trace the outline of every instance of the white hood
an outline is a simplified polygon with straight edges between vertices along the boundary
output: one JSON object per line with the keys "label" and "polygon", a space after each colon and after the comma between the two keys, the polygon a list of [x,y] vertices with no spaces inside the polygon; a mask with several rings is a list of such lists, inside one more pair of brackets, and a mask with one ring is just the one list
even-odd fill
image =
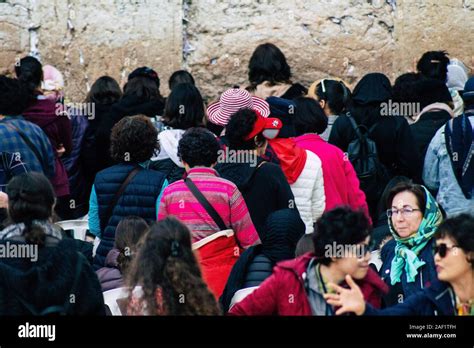
{"label": "white hood", "polygon": [[184,167],[177,154],[179,141],[182,137],[185,131],[178,129],[173,129],[171,130],[164,130],[158,134],[158,139],[160,146],[160,151],[158,155],[152,157],[152,161],[162,160],[170,158],[176,165],[182,168]]}

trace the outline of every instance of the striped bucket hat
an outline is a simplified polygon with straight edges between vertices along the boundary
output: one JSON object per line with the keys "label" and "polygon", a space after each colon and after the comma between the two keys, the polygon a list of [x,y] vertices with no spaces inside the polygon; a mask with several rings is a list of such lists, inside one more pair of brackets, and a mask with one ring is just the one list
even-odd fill
{"label": "striped bucket hat", "polygon": [[209,121],[220,126],[226,126],[232,114],[243,108],[249,108],[257,111],[264,117],[268,117],[270,113],[270,108],[268,103],[263,99],[253,96],[247,91],[243,89],[233,88],[224,92],[218,101],[208,106],[207,111]]}

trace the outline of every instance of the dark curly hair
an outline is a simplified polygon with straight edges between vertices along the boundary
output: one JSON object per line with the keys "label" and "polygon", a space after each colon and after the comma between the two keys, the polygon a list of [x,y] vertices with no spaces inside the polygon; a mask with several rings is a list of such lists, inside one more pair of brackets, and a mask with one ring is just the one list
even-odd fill
{"label": "dark curly hair", "polygon": [[122,119],[112,128],[110,152],[113,160],[119,163],[139,163],[149,160],[158,148],[157,131],[150,119],[146,116],[142,115],[138,115],[134,116],[129,116]]}
{"label": "dark curly hair", "polygon": [[459,246],[467,255],[468,253],[469,261],[474,269],[474,216],[464,213],[451,218],[449,218],[442,222],[438,227],[435,236],[436,239],[440,239],[447,237],[453,240],[457,246]]}
{"label": "dark curly hair", "polygon": [[20,115],[28,107],[29,103],[29,93],[24,85],[20,81],[16,79],[12,79],[5,76],[0,76],[0,114],[7,115]]}
{"label": "dark curly hair", "polygon": [[297,135],[300,135],[308,133],[315,133],[320,134],[324,132],[328,125],[328,119],[323,110],[317,101],[312,98],[303,97],[299,97],[295,100],[296,104],[294,119],[294,125]]}
{"label": "dark curly hair", "polygon": [[45,240],[45,234],[42,228],[32,222],[35,220],[49,220],[53,215],[53,207],[55,203],[55,196],[53,188],[50,182],[42,173],[34,172],[20,174],[11,179],[6,188],[6,192],[9,198],[8,211],[8,217],[11,222],[16,224],[21,223],[25,224],[24,236],[27,242],[43,245]]}
{"label": "dark curly hair", "polygon": [[424,77],[436,79],[446,83],[447,79],[448,67],[450,60],[446,51],[429,51],[424,53],[420,59],[417,64],[417,69]]}
{"label": "dark curly hair", "polygon": [[239,110],[232,115],[225,129],[225,136],[228,142],[230,149],[237,150],[252,150],[256,149],[258,143],[264,143],[266,140],[261,133],[257,135],[257,140],[254,139],[246,140],[245,139],[253,130],[258,115],[253,110],[244,108]]}
{"label": "dark curly hair", "polygon": [[369,222],[367,218],[362,211],[355,211],[348,207],[339,207],[324,213],[317,221],[315,232],[313,233],[314,253],[319,258],[321,264],[328,265],[332,262],[331,258],[325,256],[327,248],[335,243],[337,245],[354,245],[363,242],[370,234],[371,230]]}
{"label": "dark curly hair", "polygon": [[290,77],[291,79],[291,70],[282,51],[275,45],[271,43],[266,43],[258,46],[254,51],[249,62],[249,71],[248,75],[251,88],[253,88],[265,81],[269,81],[271,84],[275,84],[283,82],[291,84]]}
{"label": "dark curly hair", "polygon": [[196,166],[202,166],[209,167],[217,162],[220,146],[215,136],[209,131],[203,128],[189,128],[183,135],[183,136],[179,142],[178,149],[178,155],[182,161],[187,163],[192,168]]}
{"label": "dark curly hair", "polygon": [[137,250],[137,245],[142,236],[147,232],[149,227],[147,223],[143,218],[136,216],[127,216],[121,220],[117,226],[115,234],[115,247],[120,252],[117,259],[118,268],[123,275],[128,268]]}
{"label": "dark curly hair", "polygon": [[186,83],[181,83],[174,87],[167,99],[163,117],[163,121],[166,125],[176,129],[181,129],[185,130],[194,127],[203,126],[203,122],[205,117],[204,103],[201,95],[198,89],[194,85]]}
{"label": "dark curly hair", "polygon": [[[203,280],[199,266],[191,246],[191,235],[189,229],[182,223],[174,217],[169,217],[153,224],[150,230],[140,243],[138,254],[133,260],[125,279],[132,292],[136,286],[141,286],[143,290],[143,299],[150,316],[162,311],[168,315],[219,315],[221,311],[214,297]],[[155,294],[158,287],[163,291],[163,303],[156,303]],[[157,307],[163,310],[158,312]],[[128,299],[131,300],[131,292]]]}

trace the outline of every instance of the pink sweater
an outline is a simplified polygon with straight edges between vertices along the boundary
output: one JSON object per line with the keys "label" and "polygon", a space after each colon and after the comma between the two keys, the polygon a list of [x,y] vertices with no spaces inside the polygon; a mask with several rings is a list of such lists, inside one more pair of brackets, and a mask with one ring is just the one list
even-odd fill
{"label": "pink sweater", "polygon": [[[219,214],[226,226],[233,229],[242,247],[246,248],[259,242],[259,238],[250,216],[244,200],[236,185],[226,179],[220,178],[215,170],[211,168],[203,168],[192,168],[187,174]],[[220,230],[216,224],[206,211],[190,191],[182,179],[171,184],[165,188],[160,204],[158,220],[164,219],[169,215],[173,215],[182,221],[192,231],[192,243],[196,242]]]}
{"label": "pink sweater", "polygon": [[326,203],[325,211],[330,210],[339,205],[347,205],[356,210],[361,209],[370,220],[365,194],[360,188],[358,179],[355,170],[345,154],[337,147],[324,141],[318,134],[306,134],[295,138],[294,139],[297,145],[316,154],[320,158],[322,165]]}

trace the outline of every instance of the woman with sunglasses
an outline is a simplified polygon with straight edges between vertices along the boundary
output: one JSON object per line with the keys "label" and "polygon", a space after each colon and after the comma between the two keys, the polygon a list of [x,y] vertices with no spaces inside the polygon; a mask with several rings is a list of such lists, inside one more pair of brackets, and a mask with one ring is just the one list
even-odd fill
{"label": "woman with sunglasses", "polygon": [[405,181],[394,186],[387,196],[387,212],[389,229],[393,238],[382,248],[381,255],[382,265],[380,269],[380,275],[390,288],[388,295],[384,297],[384,302],[387,307],[404,301],[419,290],[427,287],[437,279],[434,262],[433,253],[434,233],[443,219],[442,213],[436,201],[425,187]]}
{"label": "woman with sunglasses", "polygon": [[325,296],[328,303],[338,307],[336,315],[352,312],[358,315],[451,315],[474,315],[474,216],[466,214],[462,214],[452,218],[448,219],[439,226],[436,233],[435,256],[436,269],[439,280],[434,282],[431,286],[412,296],[402,303],[392,307],[381,310],[374,309],[370,304],[366,304],[359,287],[355,284],[350,276],[345,277],[350,289],[345,289],[336,285],[329,284],[337,292]]}

